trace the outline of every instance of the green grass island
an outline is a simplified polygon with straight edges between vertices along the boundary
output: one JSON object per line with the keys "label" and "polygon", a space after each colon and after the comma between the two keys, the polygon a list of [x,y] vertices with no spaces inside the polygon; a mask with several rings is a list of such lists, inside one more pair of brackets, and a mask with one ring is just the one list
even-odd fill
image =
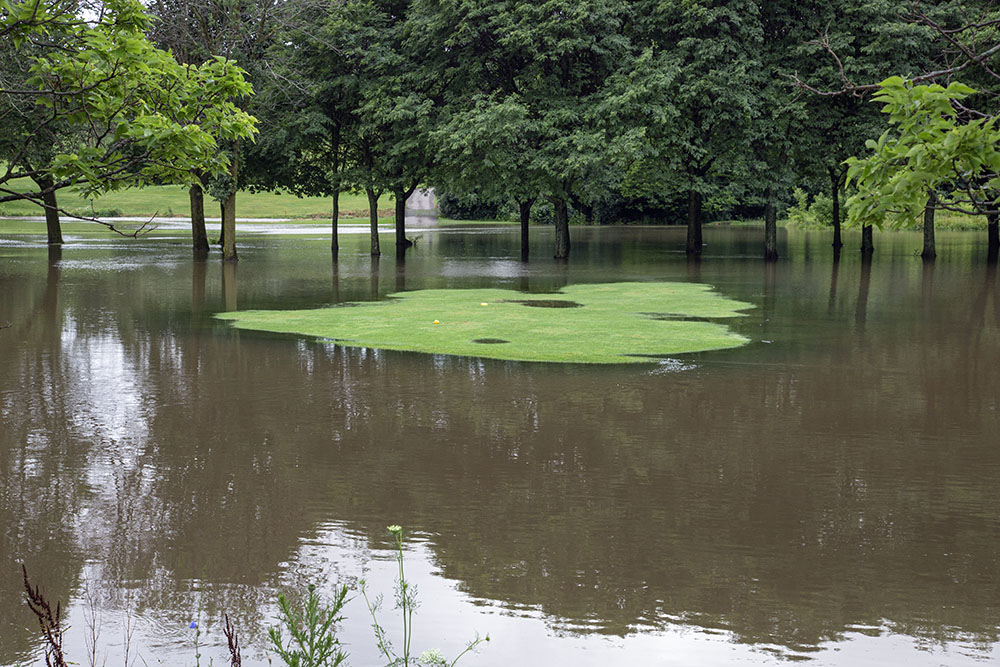
{"label": "green grass island", "polygon": [[536,294],[504,289],[437,289],[395,293],[385,301],[339,304],[331,307],[303,310],[254,310],[222,313],[215,315],[241,329],[296,334],[326,339],[345,346],[533,362],[607,364],[648,363],[677,354],[734,348],[749,341],[723,324],[709,320],[740,317],[752,304],[729,299],[706,284],[663,282],[624,282],[620,283],[570,285],[556,293]]}

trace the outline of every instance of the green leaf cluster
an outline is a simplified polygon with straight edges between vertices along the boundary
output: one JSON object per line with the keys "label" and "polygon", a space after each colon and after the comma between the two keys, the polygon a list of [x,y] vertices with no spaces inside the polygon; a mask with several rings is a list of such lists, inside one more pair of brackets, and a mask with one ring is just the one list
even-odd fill
{"label": "green leaf cluster", "polygon": [[977,92],[970,87],[955,81],[946,87],[937,84],[917,85],[900,77],[890,77],[882,82],[874,100],[882,105],[882,112],[888,115],[890,127],[876,140],[867,140],[868,157],[848,159],[848,181],[858,189],[848,200],[849,224],[915,226],[929,199],[941,191],[941,206],[975,213],[995,206],[1000,188],[1000,132],[997,128],[997,117],[967,119],[962,116],[955,105]]}

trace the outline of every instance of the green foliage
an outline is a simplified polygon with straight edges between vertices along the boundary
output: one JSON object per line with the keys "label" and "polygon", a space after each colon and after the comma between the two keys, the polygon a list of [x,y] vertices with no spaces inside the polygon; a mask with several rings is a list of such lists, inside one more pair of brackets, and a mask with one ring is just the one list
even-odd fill
{"label": "green foliage", "polygon": [[[342,619],[340,613],[347,600],[348,589],[344,585],[337,590],[332,604],[328,607],[323,606],[314,586],[310,584],[304,604],[300,608],[291,604],[282,593],[278,598],[280,626],[269,627],[268,635],[273,649],[287,667],[335,667],[343,663],[347,657],[336,637],[335,626]],[[283,636],[282,627],[288,634],[287,642]]]}
{"label": "green foliage", "polygon": [[[29,54],[31,65],[18,90],[8,91],[19,100],[29,96],[43,111],[44,119],[34,132],[44,129],[73,139],[41,166],[24,163],[25,150],[9,140],[2,155],[8,160],[8,171],[0,177],[0,201],[29,197],[2,186],[18,176],[53,177],[60,186],[76,184],[87,196],[125,187],[164,182],[190,182],[194,170],[217,175],[227,171],[228,159],[218,142],[253,138],[255,120],[235,104],[253,91],[234,62],[216,56],[199,66],[178,64],[171,54],[153,46],[145,35],[150,22],[138,0],[107,0],[96,20],[84,20],[78,8],[70,10],[52,0],[18,0],[8,3],[0,17],[0,36],[20,46],[30,37],[43,34],[47,47],[32,48]],[[35,11],[45,15],[61,11],[65,22],[30,22],[20,17]],[[33,138],[29,132],[21,137],[21,146],[28,146]]]}
{"label": "green foliage", "polygon": [[438,208],[441,215],[447,218],[459,220],[497,220],[501,202],[490,200],[475,192],[460,193],[447,191],[437,191]]}
{"label": "green foliage", "polygon": [[857,192],[848,199],[849,223],[854,224],[916,226],[920,224],[920,217],[932,193],[943,191],[941,206],[962,212],[975,213],[994,207],[1000,187],[1000,131],[996,128],[998,118],[977,118],[965,123],[954,105],[976,92],[969,87],[955,81],[946,88],[939,85],[915,85],[899,77],[892,77],[882,82],[874,100],[883,105],[883,112],[889,116],[890,128],[876,140],[870,140],[865,144],[871,153],[867,158],[849,158],[848,181],[855,184]]}
{"label": "green foliage", "polygon": [[393,538],[398,571],[398,577],[396,581],[396,608],[400,610],[403,622],[403,643],[402,653],[397,653],[378,620],[378,611],[382,602],[382,595],[377,596],[374,600],[368,598],[365,580],[360,581],[360,589],[371,614],[378,647],[382,655],[388,662],[387,667],[408,667],[412,664],[427,667],[453,667],[462,657],[485,641],[489,642],[489,635],[482,638],[476,636],[459,655],[450,662],[444,656],[440,650],[436,649],[425,651],[417,658],[411,658],[411,643],[413,635],[413,615],[418,605],[415,586],[406,580],[404,568],[403,545],[403,531],[401,526],[391,525],[386,528]]}
{"label": "green foliage", "polygon": [[570,285],[557,294],[540,296],[498,289],[450,289],[402,292],[387,301],[300,311],[244,311],[220,314],[216,317],[232,321],[237,328],[317,336],[350,346],[526,361],[574,363],[645,363],[674,354],[737,347],[748,341],[725,326],[703,319],[738,317],[747,304],[729,299],[700,284],[664,283],[612,283],[596,285]]}
{"label": "green foliage", "polygon": [[[796,188],[793,192],[795,203],[786,209],[786,217],[789,224],[800,227],[811,228],[820,228],[832,226],[833,208],[833,201],[832,197],[823,192],[818,193],[811,197],[801,188]],[[840,216],[843,216],[843,208]]]}

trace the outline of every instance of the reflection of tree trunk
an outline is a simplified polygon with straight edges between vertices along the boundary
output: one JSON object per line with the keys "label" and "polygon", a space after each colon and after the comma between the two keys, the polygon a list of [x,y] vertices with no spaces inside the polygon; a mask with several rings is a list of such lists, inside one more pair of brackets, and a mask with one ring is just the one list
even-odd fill
{"label": "reflection of tree trunk", "polygon": [[371,256],[380,256],[380,251],[378,231],[378,199],[380,193],[370,187],[366,187],[365,190],[367,195],[369,207],[371,245]]}
{"label": "reflection of tree trunk", "polygon": [[925,261],[933,261],[936,257],[935,234],[934,224],[935,218],[935,212],[934,205],[937,199],[935,194],[931,192],[925,208],[923,222],[923,249],[920,257]]}
{"label": "reflection of tree trunk", "polygon": [[50,189],[54,184],[52,177],[40,177],[33,180],[39,187],[42,192],[43,209],[46,222],[47,236],[47,243],[50,245],[63,244],[63,239],[61,232],[61,226],[57,200],[55,191]]}
{"label": "reflection of tree trunk", "polygon": [[48,265],[46,277],[46,285],[42,300],[42,309],[47,335],[58,337],[59,326],[57,326],[60,274],[60,262],[62,258],[62,250],[60,245],[53,245],[48,247]]}
{"label": "reflection of tree trunk", "polygon": [[379,298],[379,255],[373,253],[370,268],[370,297],[373,302]]}
{"label": "reflection of tree trunk", "polygon": [[776,299],[777,267],[775,262],[770,261],[765,264],[764,271],[765,271],[764,280],[764,295],[762,311],[764,322],[764,329],[762,333],[768,333],[773,320],[776,304]]}
{"label": "reflection of tree trunk", "polygon": [[692,190],[688,192],[687,236],[686,247],[686,255],[701,255],[703,243],[702,234],[702,198],[700,193]]}
{"label": "reflection of tree trunk", "polygon": [[204,193],[201,183],[193,183],[189,189],[189,198],[193,246],[193,250],[196,255],[206,255],[209,251],[209,246],[206,229],[204,207]]}
{"label": "reflection of tree trunk", "polygon": [[405,258],[402,253],[397,258],[395,269],[395,291],[400,292],[405,291],[406,287]]}
{"label": "reflection of tree trunk", "polygon": [[555,253],[554,257],[557,259],[566,259],[569,257],[570,245],[568,222],[568,209],[566,200],[562,197],[556,197],[552,200],[554,208],[555,240]]}
{"label": "reflection of tree trunk", "polygon": [[529,229],[530,211],[535,200],[534,198],[518,201],[520,219],[521,233],[521,261],[528,261],[529,255]]}
{"label": "reflection of tree trunk", "polygon": [[838,279],[839,269],[839,249],[834,249],[834,259],[832,267],[831,279],[828,297],[828,314],[832,314],[835,306]]}
{"label": "reflection of tree trunk", "polygon": [[996,263],[1000,254],[1000,214],[996,213],[991,213],[987,215],[988,223],[988,248],[987,261],[992,264]]}
{"label": "reflection of tree trunk", "polygon": [[222,269],[222,285],[224,308],[225,312],[232,312],[237,310],[237,268],[235,262],[224,262]]}
{"label": "reflection of tree trunk", "polygon": [[198,313],[204,308],[206,292],[207,272],[207,264],[203,255],[199,257],[197,253],[193,263],[192,276],[192,313]]}
{"label": "reflection of tree trunk", "polygon": [[874,251],[873,240],[873,227],[870,225],[863,225],[862,232],[861,254],[865,257],[871,257]]}
{"label": "reflection of tree trunk", "polygon": [[331,294],[332,304],[340,303],[339,282],[339,263],[335,254],[332,263],[332,289]]}
{"label": "reflection of tree trunk", "polygon": [[335,189],[332,195],[331,240],[331,252],[335,257],[339,252],[339,240],[338,233],[339,211],[339,199],[340,193],[339,189]]}
{"label": "reflection of tree trunk", "polygon": [[772,262],[778,259],[776,236],[776,206],[774,200],[774,193],[773,188],[768,188],[765,194],[765,205],[764,209],[765,221],[765,240],[764,257],[765,261]]}
{"label": "reflection of tree trunk", "polygon": [[858,297],[856,307],[856,315],[855,319],[858,326],[858,331],[863,333],[867,315],[867,303],[869,294],[871,267],[871,257],[869,255],[862,258]]}
{"label": "reflection of tree trunk", "polygon": [[827,168],[831,179],[831,191],[833,208],[832,217],[832,223],[834,232],[832,245],[836,253],[843,245],[841,234],[840,193],[841,185],[843,174],[837,166],[832,166]]}
{"label": "reflection of tree trunk", "polygon": [[933,281],[935,266],[934,262],[929,261],[924,263],[921,279],[921,298],[924,322],[931,322],[934,318],[932,303]]}
{"label": "reflection of tree trunk", "polygon": [[701,259],[700,255],[692,255],[687,257],[687,261],[686,266],[688,279],[693,282],[702,282]]}

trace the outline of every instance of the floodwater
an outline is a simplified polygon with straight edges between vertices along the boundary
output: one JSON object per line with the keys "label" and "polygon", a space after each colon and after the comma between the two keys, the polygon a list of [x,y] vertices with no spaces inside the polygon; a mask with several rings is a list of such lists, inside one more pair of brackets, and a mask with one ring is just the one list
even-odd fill
{"label": "floodwater", "polygon": [[[573,228],[573,258],[566,264],[551,261],[551,229],[534,230],[533,260],[521,264],[516,230],[480,228],[422,231],[403,264],[388,256],[373,265],[363,236],[345,237],[341,260],[332,264],[324,237],[244,237],[238,267],[192,261],[185,237],[165,235],[111,242],[71,238],[60,254],[50,256],[38,237],[0,237],[0,328],[0,385],[0,665],[43,663],[36,623],[22,601],[20,562],[48,596],[67,607],[66,654],[76,664],[187,665],[227,662],[222,613],[240,629],[245,665],[267,665],[266,627],[274,622],[276,595],[314,584],[327,599],[339,583],[355,589],[339,628],[352,665],[381,665],[357,580],[385,596],[381,617],[392,637],[402,629],[393,607],[394,564],[385,525],[406,527],[406,570],[419,589],[413,652],[437,648],[454,657],[477,632],[492,639],[461,665],[779,665],[803,659],[815,665],[983,665],[1000,661],[1000,289],[979,234],[939,234],[939,262],[922,265],[917,234],[882,234],[870,266],[849,248],[834,265],[826,233],[782,232],[778,265],[759,262],[760,230],[710,229],[702,262],[685,261],[681,228]],[[340,348],[326,342],[230,329],[211,314],[231,309],[304,307],[383,298],[396,290],[498,286],[541,294],[571,283],[633,280],[699,281],[756,307],[727,324],[752,340],[748,346],[635,366],[546,365]]]}

